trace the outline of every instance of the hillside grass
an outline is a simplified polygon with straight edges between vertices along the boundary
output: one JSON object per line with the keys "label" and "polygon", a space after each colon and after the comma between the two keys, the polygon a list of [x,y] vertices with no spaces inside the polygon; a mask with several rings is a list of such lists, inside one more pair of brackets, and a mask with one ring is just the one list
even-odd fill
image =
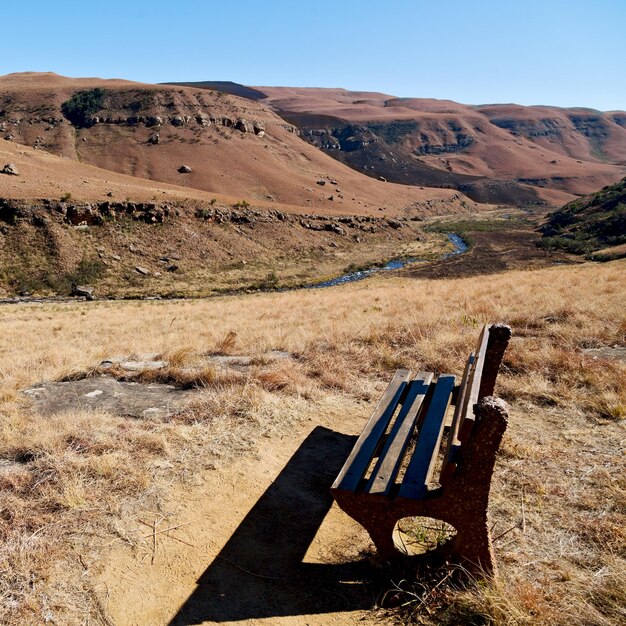
{"label": "hillside grass", "polygon": [[623,257],[625,253],[621,249],[626,242],[626,177],[616,184],[607,186],[597,192],[571,202],[549,215],[546,224],[542,227],[543,235],[541,245],[546,248],[566,251],[576,254],[585,254],[589,259],[605,261]]}
{"label": "hillside grass", "polygon": [[[510,423],[497,463],[490,504],[500,576],[497,582],[421,594],[417,585],[408,581],[406,614],[387,613],[384,619],[435,624],[536,624],[607,626],[626,621],[626,482],[623,470],[623,441],[626,412],[626,363],[588,358],[583,348],[626,343],[624,261],[612,263],[505,273],[493,276],[436,281],[378,278],[334,289],[259,294],[180,302],[105,302],[7,306],[0,309],[0,622],[8,625],[45,623],[109,623],[94,584],[94,573],[116,539],[134,545],[141,540],[129,535],[128,522],[139,510],[155,510],[173,486],[252,448],[262,435],[276,439],[302,420],[313,420],[331,407],[334,414],[360,414],[364,419],[396,367],[459,373],[483,322],[506,321],[515,335],[505,358],[497,390],[511,405]],[[201,401],[177,418],[166,420],[132,419],[113,415],[73,412],[44,418],[32,412],[21,390],[42,380],[61,379],[90,370],[104,358],[119,354],[160,353],[170,358],[172,378],[207,353],[261,355],[269,350],[285,350],[295,357],[286,365],[280,362],[242,374],[203,373]]]}

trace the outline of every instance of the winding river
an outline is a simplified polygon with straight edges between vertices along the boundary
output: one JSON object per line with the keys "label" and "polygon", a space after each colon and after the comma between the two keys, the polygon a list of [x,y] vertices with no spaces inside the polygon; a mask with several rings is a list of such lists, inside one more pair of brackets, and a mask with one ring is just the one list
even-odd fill
{"label": "winding river", "polygon": [[[308,286],[309,289],[324,288],[357,281],[364,279],[376,273],[396,270],[417,262],[422,262],[426,259],[416,258],[409,258],[409,259],[389,261],[386,265],[365,270],[348,273],[327,281]],[[452,251],[441,256],[438,260],[465,253],[468,249],[466,242],[458,235],[454,233],[447,233],[447,237],[454,247]]]}
{"label": "winding river", "polygon": [[[362,280],[376,273],[397,270],[414,263],[427,261],[426,259],[417,257],[405,259],[389,261],[386,265],[365,270],[348,273],[327,281],[311,284],[295,288],[314,289],[325,288]],[[0,305],[24,303],[70,302],[76,302],[76,298],[67,296],[33,297],[0,298]],[[439,257],[438,261],[464,253],[469,249],[466,243],[459,235],[453,233],[445,234],[453,245],[453,250]],[[144,300],[160,300],[161,296],[142,296],[135,298],[123,298],[127,300],[131,299]],[[193,297],[176,297],[163,299],[171,300],[197,299]],[[274,291],[287,291],[294,288],[279,288]],[[226,294],[214,294],[218,295],[228,295]]]}

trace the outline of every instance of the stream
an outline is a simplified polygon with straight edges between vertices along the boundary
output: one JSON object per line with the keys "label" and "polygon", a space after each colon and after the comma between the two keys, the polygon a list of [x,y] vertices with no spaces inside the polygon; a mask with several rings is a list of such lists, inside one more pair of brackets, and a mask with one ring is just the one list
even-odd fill
{"label": "stream", "polygon": [[[428,259],[416,257],[392,260],[383,266],[344,274],[327,281],[311,284],[295,288],[314,289],[325,288],[362,280],[376,273],[397,270],[414,263],[423,262]],[[36,297],[26,296],[19,296],[10,298],[0,298],[0,305],[24,303],[77,302],[77,298],[69,296]],[[453,250],[439,257],[435,262],[457,255],[465,253],[468,249],[466,242],[457,234],[453,233],[445,234],[453,245]],[[196,299],[196,297],[187,297],[161,298],[161,296],[142,296],[134,298],[123,298],[123,300],[159,300],[163,299],[172,300]],[[287,291],[294,288],[279,288],[271,291]],[[228,295],[223,293],[218,295]]]}
{"label": "stream", "polygon": [[[308,289],[325,288],[347,283],[358,281],[366,278],[376,273],[390,271],[400,269],[414,263],[426,261],[426,259],[416,257],[402,260],[394,260],[390,261],[384,266],[348,273],[327,281],[307,286]],[[442,260],[457,255],[465,253],[468,249],[466,242],[458,235],[454,233],[446,233],[447,237],[454,247],[453,251],[447,253],[441,256],[438,260]]]}

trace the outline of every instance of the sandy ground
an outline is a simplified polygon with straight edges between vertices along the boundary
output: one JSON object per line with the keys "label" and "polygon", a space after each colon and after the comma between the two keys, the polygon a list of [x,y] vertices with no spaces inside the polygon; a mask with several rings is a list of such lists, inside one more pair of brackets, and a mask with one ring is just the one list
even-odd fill
{"label": "sandy ground", "polygon": [[363,425],[363,416],[343,418],[341,426],[333,426],[334,416],[324,416],[321,425],[303,424],[289,436],[268,441],[258,451],[220,469],[206,472],[195,487],[174,490],[163,509],[171,514],[143,522],[157,523],[153,542],[147,551],[134,551],[124,545],[114,549],[96,588],[111,622],[119,626],[215,624],[270,624],[296,626],[382,623],[379,615],[370,608],[376,603],[368,584],[373,572],[370,562],[362,556],[369,546],[366,532],[331,502],[329,488]]}

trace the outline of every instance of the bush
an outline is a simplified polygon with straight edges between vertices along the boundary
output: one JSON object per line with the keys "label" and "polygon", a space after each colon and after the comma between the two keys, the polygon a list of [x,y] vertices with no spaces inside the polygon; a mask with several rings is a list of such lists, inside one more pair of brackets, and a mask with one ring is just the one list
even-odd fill
{"label": "bush", "polygon": [[101,88],[95,88],[93,89],[76,92],[69,100],[63,103],[61,109],[64,116],[77,127],[88,126],[88,121],[91,116],[103,108],[104,98],[106,94],[105,90]]}

